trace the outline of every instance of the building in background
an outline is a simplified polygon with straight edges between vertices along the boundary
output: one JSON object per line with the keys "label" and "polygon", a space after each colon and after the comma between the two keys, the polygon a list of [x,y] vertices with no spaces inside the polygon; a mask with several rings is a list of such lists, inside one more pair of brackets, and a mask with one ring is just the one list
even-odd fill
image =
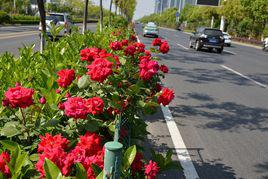
{"label": "building in background", "polygon": [[177,7],[179,12],[184,8],[186,4],[197,5],[201,5],[218,6],[220,4],[220,0],[155,0],[155,13],[160,13],[164,11],[164,10],[168,8]]}

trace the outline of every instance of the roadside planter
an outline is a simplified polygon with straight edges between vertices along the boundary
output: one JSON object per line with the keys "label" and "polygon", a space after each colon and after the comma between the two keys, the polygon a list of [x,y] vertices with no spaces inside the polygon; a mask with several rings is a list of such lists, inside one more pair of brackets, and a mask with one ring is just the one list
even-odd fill
{"label": "roadside planter", "polygon": [[174,97],[173,90],[160,86],[160,80],[168,71],[167,66],[158,64],[159,58],[151,56],[151,53],[166,53],[170,50],[168,43],[157,38],[152,42],[153,48],[145,51],[145,45],[137,42],[133,32],[125,29],[107,29],[102,33],[88,33],[84,35],[75,33],[57,42],[48,42],[47,48],[42,54],[33,52],[32,47],[22,49],[18,59],[8,54],[1,56],[2,71],[0,77],[2,81],[1,90],[2,105],[0,109],[0,122],[1,146],[0,165],[1,177],[10,178],[28,178],[37,176],[43,178],[121,178],[143,178],[154,179],[159,172],[176,167],[171,160],[171,150],[165,156],[154,153],[152,160],[146,161],[142,153],[142,146],[138,145],[138,141],[143,140],[146,135],[146,125],[142,118],[143,115],[152,114],[160,104],[168,105]]}

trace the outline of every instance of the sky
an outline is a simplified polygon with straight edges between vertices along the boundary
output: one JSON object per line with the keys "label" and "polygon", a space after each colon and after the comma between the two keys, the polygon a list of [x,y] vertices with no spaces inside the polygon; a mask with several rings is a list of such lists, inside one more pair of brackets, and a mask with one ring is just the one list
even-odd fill
{"label": "sky", "polygon": [[[144,16],[144,15],[148,15],[154,12],[154,4],[155,0],[137,0],[137,4],[135,13],[134,14],[134,20],[138,19]],[[103,4],[104,8],[109,9],[109,6],[110,0],[103,0]],[[99,0],[92,0],[94,4],[99,5]]]}

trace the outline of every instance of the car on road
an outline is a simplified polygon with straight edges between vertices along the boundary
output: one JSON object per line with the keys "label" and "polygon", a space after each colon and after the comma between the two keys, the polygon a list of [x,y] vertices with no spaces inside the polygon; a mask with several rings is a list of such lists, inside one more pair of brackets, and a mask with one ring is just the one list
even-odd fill
{"label": "car on road", "polygon": [[[49,38],[53,38],[52,37],[51,31],[53,24],[57,27],[62,26],[62,30],[57,34],[57,38],[65,36],[66,34],[70,34],[73,26],[73,21],[72,23],[71,18],[69,14],[65,13],[48,13],[46,16],[46,32]],[[40,22],[39,29],[40,31],[41,29],[41,24]]]}
{"label": "car on road", "polygon": [[190,37],[189,43],[189,47],[192,48],[194,47],[197,51],[203,49],[201,48],[206,48],[210,51],[212,51],[214,49],[218,50],[217,51],[217,53],[222,53],[222,52],[224,48],[224,39],[222,31],[218,29],[202,27],[198,27],[195,32],[194,31]]}
{"label": "car on road", "polygon": [[147,23],[143,29],[143,34],[144,38],[146,36],[151,36],[158,37],[159,35],[159,30],[157,25],[153,22],[148,22],[150,23]]}
{"label": "car on road", "polygon": [[225,45],[229,47],[231,46],[232,40],[231,42],[231,37],[227,32],[223,32],[224,42]]}
{"label": "car on road", "polygon": [[264,38],[262,49],[264,51],[268,51],[268,37]]}

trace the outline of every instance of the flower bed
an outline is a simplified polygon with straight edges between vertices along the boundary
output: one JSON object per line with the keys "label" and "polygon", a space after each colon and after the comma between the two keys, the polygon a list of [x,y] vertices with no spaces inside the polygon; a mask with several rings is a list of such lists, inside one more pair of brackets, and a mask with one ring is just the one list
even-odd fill
{"label": "flower bed", "polygon": [[136,42],[136,38],[131,30],[121,29],[107,29],[102,33],[88,33],[84,35],[76,33],[57,42],[48,42],[47,47],[43,54],[33,52],[32,47],[21,49],[19,59],[7,54],[0,57],[1,63],[1,70],[0,77],[2,82],[0,95],[2,99],[0,128],[1,140],[0,170],[3,176],[10,178],[37,176],[49,178],[54,178],[66,176],[75,176],[79,178],[102,178],[104,163],[104,144],[109,141],[117,140],[123,143],[123,156],[120,176],[128,177],[140,177],[155,178],[158,172],[174,167],[170,150],[165,157],[160,154],[154,154],[154,159],[147,162],[142,153],[142,146],[137,145],[139,140],[143,140],[146,134],[146,125],[142,118],[143,115],[152,114],[160,104],[167,106],[174,97],[173,90],[160,86],[160,80],[168,71],[167,66],[158,64],[159,59],[150,53],[166,53],[170,50],[168,43],[159,39],[155,39],[152,44],[153,48],[146,50],[144,44]]}

